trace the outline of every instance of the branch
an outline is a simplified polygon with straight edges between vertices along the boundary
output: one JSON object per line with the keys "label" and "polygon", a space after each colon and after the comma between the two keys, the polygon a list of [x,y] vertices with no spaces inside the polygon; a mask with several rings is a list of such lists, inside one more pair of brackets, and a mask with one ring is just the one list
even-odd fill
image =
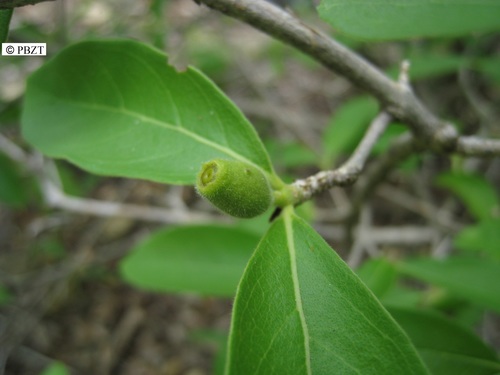
{"label": "branch", "polygon": [[0,134],[0,151],[4,152],[9,158],[23,166],[30,172],[36,176],[40,185],[44,201],[49,207],[62,209],[67,211],[104,217],[120,217],[165,223],[180,223],[205,222],[224,219],[217,216],[206,213],[193,213],[186,209],[178,208],[168,209],[132,204],[105,201],[93,199],[75,197],[65,194],[50,176],[51,174],[48,166],[43,164],[43,158],[37,154],[32,155],[28,154],[7,138]]}
{"label": "branch", "polygon": [[[388,113],[409,126],[416,137],[426,144],[426,148],[437,151],[456,152],[465,155],[485,156],[493,154],[500,155],[499,146],[496,142],[478,138],[474,147],[464,147],[464,141],[460,140],[456,130],[452,125],[438,118],[426,108],[407,85],[393,81],[377,68],[360,56],[323,33],[310,27],[282,9],[263,0],[194,0],[227,15],[240,20],[306,53],[332,71],[342,75],[377,98]],[[481,150],[478,145],[484,141],[486,150]]]}
{"label": "branch", "polygon": [[474,156],[496,156],[500,155],[500,140],[486,139],[478,137],[472,136],[462,136],[458,139],[457,146],[457,152],[463,155]]}
{"label": "branch", "polygon": [[66,194],[56,185],[48,179],[45,179],[41,182],[44,199],[47,205],[53,208],[59,208],[67,211],[103,217],[116,217],[137,219],[171,224],[176,223],[208,222],[216,219],[213,215],[189,212],[187,210],[160,208],[139,205],[105,201],[86,198],[73,197]]}
{"label": "branch", "polygon": [[372,122],[364,137],[352,155],[342,166],[335,170],[329,171],[322,171],[305,179],[295,181],[292,186],[296,200],[293,202],[297,205],[308,200],[313,196],[334,186],[347,186],[353,184],[359,176],[373,147],[392,119],[390,115],[382,111]]}

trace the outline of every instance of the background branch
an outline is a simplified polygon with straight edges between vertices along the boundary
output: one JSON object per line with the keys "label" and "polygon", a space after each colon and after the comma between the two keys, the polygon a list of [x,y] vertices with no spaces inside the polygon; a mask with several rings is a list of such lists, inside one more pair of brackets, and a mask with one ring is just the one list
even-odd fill
{"label": "background branch", "polygon": [[457,152],[464,155],[473,156],[481,156],[485,157],[492,156],[496,156],[500,155],[500,140],[486,139],[474,136],[462,136],[458,138],[457,147]]}
{"label": "background branch", "polygon": [[219,220],[219,222],[225,218],[206,213],[198,213],[190,211],[187,207],[165,208],[159,208],[141,205],[106,201],[94,199],[74,197],[66,194],[57,183],[53,179],[54,169],[38,154],[31,155],[25,152],[7,138],[0,134],[0,150],[13,160],[23,166],[36,176],[40,185],[44,201],[49,207],[62,209],[67,211],[103,217],[115,217],[128,218],[165,223],[181,223],[204,222]]}
{"label": "background branch", "polygon": [[419,148],[412,134],[406,133],[396,139],[385,153],[378,158],[367,170],[360,180],[356,187],[352,201],[349,216],[351,222],[355,222],[359,214],[362,204],[380,182],[384,179],[388,172],[411,155],[419,150]]}
{"label": "background branch", "polygon": [[390,79],[377,68],[357,54],[334,40],[330,37],[310,27],[282,9],[263,0],[198,0],[196,1],[227,15],[240,20],[296,48],[309,55],[329,69],[342,75],[377,98],[388,113],[406,124],[410,127],[417,138],[425,142],[427,148],[437,151],[455,152],[465,155],[485,156],[493,154],[500,155],[500,141],[488,140],[477,137],[473,139],[461,140],[452,125],[438,118],[426,108],[407,85],[403,85]]}

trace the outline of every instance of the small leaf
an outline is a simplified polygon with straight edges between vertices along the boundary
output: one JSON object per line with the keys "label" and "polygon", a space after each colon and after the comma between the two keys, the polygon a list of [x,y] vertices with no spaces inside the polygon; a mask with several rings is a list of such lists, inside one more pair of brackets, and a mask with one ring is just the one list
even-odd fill
{"label": "small leaf", "polygon": [[379,155],[385,152],[389,147],[392,141],[399,136],[408,131],[408,127],[402,124],[395,123],[391,123],[374,146],[372,150],[372,155]]}
{"label": "small leaf", "polygon": [[478,224],[464,228],[454,239],[454,244],[457,248],[468,251],[483,251],[500,260],[500,219],[487,219],[479,222]]}
{"label": "small leaf", "polygon": [[45,369],[40,375],[70,375],[70,373],[66,366],[63,363],[55,361],[57,362],[54,362]]}
{"label": "small leaf", "polygon": [[12,294],[10,292],[6,287],[1,284],[0,285],[0,307],[3,306],[7,305],[13,298]]}
{"label": "small leaf", "polygon": [[72,165],[63,161],[56,162],[58,176],[61,182],[63,191],[67,194],[77,196],[88,196],[93,188],[95,188],[102,179],[98,176],[83,172]]}
{"label": "small leaf", "polygon": [[500,3],[496,0],[438,0],[409,0],[388,2],[384,0],[322,0],[318,10],[321,17],[335,28],[351,36],[368,40],[392,40],[428,37],[462,36],[475,32],[484,32],[500,30]]}
{"label": "small leaf", "polygon": [[244,116],[216,86],[198,71],[192,68],[180,73],[167,64],[167,57],[159,51],[134,40],[81,42],[68,47],[34,73],[28,81],[22,118],[23,134],[30,143],[51,157],[65,158],[84,169],[101,174],[148,179],[164,183],[192,184],[202,163],[218,157],[243,161],[253,165],[270,174],[274,173],[269,158],[255,130]]}
{"label": "small leaf", "polygon": [[21,207],[28,203],[29,198],[25,184],[26,182],[15,164],[9,159],[0,153],[0,201],[16,208]]}
{"label": "small leaf", "polygon": [[444,288],[455,295],[461,297],[481,306],[500,312],[500,263],[494,262],[488,259],[484,259],[461,256],[453,256],[455,257],[441,260],[426,258],[409,260],[402,263],[398,264],[399,271],[405,274]]}
{"label": "small leaf", "polygon": [[397,270],[393,263],[381,257],[382,258],[371,259],[363,264],[356,272],[359,277],[378,298],[382,297],[395,284],[397,277]]}
{"label": "small leaf", "polygon": [[17,100],[12,100],[6,103],[0,102],[0,129],[7,130],[6,128],[16,128],[17,131],[17,125],[20,121],[21,109],[22,104],[20,99],[15,99]]}
{"label": "small leaf", "polygon": [[122,276],[128,283],[144,289],[160,292],[193,292],[198,294],[230,297],[234,296],[237,284],[243,272],[245,266],[259,240],[258,236],[243,230],[229,227],[212,225],[200,225],[198,226],[187,226],[158,231],[136,246],[129,253],[120,263],[120,269]]}
{"label": "small leaf", "polygon": [[481,60],[477,62],[476,69],[488,76],[492,80],[497,84],[495,85],[500,85],[500,57],[496,57],[498,56],[485,59]]}
{"label": "small leaf", "polygon": [[500,365],[493,350],[484,344],[475,334],[444,317],[435,313],[390,307],[389,311],[406,332],[433,375],[459,374],[464,375],[488,375],[500,370]]}
{"label": "small leaf", "polygon": [[272,225],[249,262],[239,286],[234,307],[226,371],[230,374],[422,374],[427,373],[408,338],[354,273],[309,225],[293,214],[289,206]]}
{"label": "small leaf", "polygon": [[275,139],[267,139],[264,143],[275,165],[279,165],[286,168],[291,168],[315,165],[317,162],[317,158],[313,151],[301,144],[296,142],[286,142],[284,143]]}
{"label": "small leaf", "polygon": [[357,97],[349,101],[337,110],[332,118],[325,131],[323,139],[324,158],[323,165],[326,167],[330,167],[335,164],[336,160],[339,156],[351,153],[355,148],[361,139],[370,123],[376,115],[378,106],[376,101],[372,98],[366,97]]}
{"label": "small leaf", "polygon": [[420,304],[423,297],[423,292],[418,290],[414,290],[407,287],[403,285],[396,284],[383,295],[380,299],[384,306],[401,307],[406,308],[410,307],[412,308],[416,307]]}
{"label": "small leaf", "polygon": [[449,189],[461,199],[470,212],[478,219],[486,219],[492,217],[495,211],[500,209],[500,200],[495,189],[484,177],[477,175],[458,173],[449,172],[439,175],[436,182],[438,186]]}

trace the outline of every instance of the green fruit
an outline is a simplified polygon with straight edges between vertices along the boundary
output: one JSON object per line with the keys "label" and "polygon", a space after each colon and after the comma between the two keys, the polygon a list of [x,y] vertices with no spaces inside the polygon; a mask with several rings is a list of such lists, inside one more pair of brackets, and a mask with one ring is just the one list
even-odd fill
{"label": "green fruit", "polygon": [[263,213],[271,206],[273,199],[273,195],[268,180],[262,171],[255,167],[241,161],[220,159],[215,159],[203,164],[201,169],[197,177],[197,189],[200,194],[222,211],[230,215],[241,218],[251,218],[259,215]]}

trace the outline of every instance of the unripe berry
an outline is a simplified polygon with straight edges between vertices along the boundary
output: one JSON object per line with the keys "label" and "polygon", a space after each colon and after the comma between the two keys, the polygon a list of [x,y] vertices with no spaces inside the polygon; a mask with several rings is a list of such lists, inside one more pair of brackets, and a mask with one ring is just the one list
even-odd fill
{"label": "unripe berry", "polygon": [[197,189],[200,194],[222,211],[230,215],[241,218],[251,218],[259,215],[265,212],[271,206],[273,199],[273,195],[268,180],[262,171],[255,167],[241,161],[220,159],[215,159],[203,164],[201,169],[197,177]]}

